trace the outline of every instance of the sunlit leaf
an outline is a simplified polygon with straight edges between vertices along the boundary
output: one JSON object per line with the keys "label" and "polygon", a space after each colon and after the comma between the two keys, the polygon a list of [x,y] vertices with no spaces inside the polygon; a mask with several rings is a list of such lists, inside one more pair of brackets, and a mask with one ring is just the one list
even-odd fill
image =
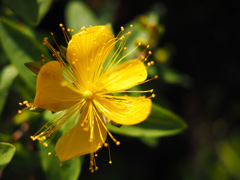
{"label": "sunlit leaf", "polygon": [[82,26],[86,26],[87,28],[89,25],[93,25],[92,26],[101,24],[95,15],[91,10],[85,3],[77,1],[71,1],[67,4],[66,9],[66,18],[67,26],[77,32],[81,29]]}
{"label": "sunlit leaf", "polygon": [[30,71],[23,65],[25,64],[23,63],[36,61],[41,59],[41,54],[46,54],[46,52],[43,47],[41,43],[37,41],[32,37],[28,35],[20,25],[12,22],[4,18],[0,18],[0,39],[2,43],[3,48],[8,56],[11,62],[15,65],[18,70],[21,77],[31,89],[35,90],[36,80],[36,78],[34,78],[34,74]]}
{"label": "sunlit leaf", "polygon": [[18,74],[18,72],[15,66],[13,65],[9,65],[5,67],[0,74],[0,116],[1,114],[3,109],[7,98],[8,96],[8,91],[9,87],[12,83],[15,78]]}
{"label": "sunlit leaf", "polygon": [[152,111],[148,119],[141,123],[136,125],[130,126],[123,126],[119,128],[108,124],[108,126],[109,130],[115,133],[124,135],[128,136],[137,137],[156,138],[158,137],[169,136],[177,134],[183,131],[187,126],[185,122],[182,119],[172,112],[164,108],[159,106],[160,105],[153,104]]}
{"label": "sunlit leaf", "polygon": [[12,145],[12,144],[1,142],[0,145],[0,170],[4,168],[11,160],[14,154],[16,149],[15,146]]}

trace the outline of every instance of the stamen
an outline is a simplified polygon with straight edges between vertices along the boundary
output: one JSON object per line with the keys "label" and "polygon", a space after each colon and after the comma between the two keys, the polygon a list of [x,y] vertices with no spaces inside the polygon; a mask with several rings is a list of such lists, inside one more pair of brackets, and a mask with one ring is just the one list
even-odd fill
{"label": "stamen", "polygon": [[32,103],[30,103],[26,100],[22,102],[19,102],[19,104],[20,106],[25,105],[26,107],[24,109],[20,110],[18,110],[19,115],[20,114],[24,111],[31,108],[37,108],[37,105],[36,105]]}

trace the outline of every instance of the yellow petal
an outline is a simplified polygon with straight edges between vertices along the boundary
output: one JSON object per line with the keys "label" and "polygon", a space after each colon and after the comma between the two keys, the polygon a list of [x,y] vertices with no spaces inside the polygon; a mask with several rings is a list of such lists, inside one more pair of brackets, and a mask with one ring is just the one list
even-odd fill
{"label": "yellow petal", "polygon": [[91,132],[90,129],[88,131],[84,131],[82,126],[81,125],[82,121],[86,118],[86,114],[89,113],[90,109],[88,108],[94,108],[91,106],[92,107],[87,107],[85,106],[83,111],[78,122],[74,128],[62,136],[58,141],[55,148],[56,153],[61,162],[67,160],[83,155],[96,152],[102,145],[106,139],[107,132],[106,131],[101,123],[99,118],[95,116],[94,123],[94,131],[93,142],[89,142]]}
{"label": "yellow petal", "polygon": [[107,26],[94,26],[81,31],[74,35],[73,35],[71,40],[68,45],[67,52],[67,59],[69,63],[74,71],[77,77],[79,82],[84,85],[87,85],[88,81],[92,82],[94,74],[98,71],[100,66],[113,49],[115,44],[115,37]]}
{"label": "yellow petal", "polygon": [[125,90],[130,88],[147,79],[147,71],[145,66],[143,62],[139,60],[135,59],[133,59],[125,62],[114,69],[114,70],[103,75],[102,81],[101,83],[103,87],[104,85],[105,90],[111,91],[112,92],[116,92],[121,90]]}
{"label": "yellow petal", "polygon": [[149,115],[151,110],[152,102],[149,98],[144,97],[140,97],[120,96],[112,96],[112,98],[109,96],[105,98],[101,97],[96,97],[96,100],[94,101],[95,105],[99,110],[102,113],[110,120],[111,120],[119,124],[126,125],[131,125],[139,123],[146,119]]}
{"label": "yellow petal", "polygon": [[61,110],[66,109],[74,105],[75,103],[79,102],[82,97],[79,93],[73,90],[74,89],[73,85],[66,86],[66,79],[63,77],[62,72],[62,68],[59,62],[55,61],[51,61],[51,62],[46,63],[41,69],[38,75],[37,82],[36,94],[34,102],[34,104],[38,105],[40,108],[47,109],[51,111],[56,112]]}

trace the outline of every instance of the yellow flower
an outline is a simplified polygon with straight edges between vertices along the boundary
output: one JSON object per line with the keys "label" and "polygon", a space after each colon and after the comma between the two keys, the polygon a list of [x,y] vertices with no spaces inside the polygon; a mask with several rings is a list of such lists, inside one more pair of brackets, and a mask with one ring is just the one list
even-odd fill
{"label": "yellow flower", "polygon": [[[121,144],[112,135],[108,130],[106,126],[107,121],[123,125],[131,125],[139,123],[146,119],[150,113],[152,104],[151,99],[155,95],[153,94],[149,97],[144,96],[136,97],[132,97],[125,94],[129,92],[145,93],[148,92],[152,93],[153,90],[141,91],[127,91],[131,88],[147,81],[147,67],[154,63],[149,61],[148,65],[143,64],[147,59],[151,51],[144,51],[139,58],[123,61],[128,55],[124,46],[127,38],[131,33],[130,31],[124,34],[123,26],[119,34],[116,38],[107,26],[96,26],[88,28],[83,27],[77,34],[73,35],[71,40],[68,43],[66,59],[63,59],[60,52],[53,48],[46,37],[43,43],[48,46],[56,60],[45,63],[39,72],[37,79],[37,87],[35,99],[33,104],[25,103],[28,106],[35,106],[55,112],[60,112],[54,119],[52,123],[49,123],[33,136],[30,137],[34,140],[39,140],[44,146],[48,146],[49,141],[53,138],[57,131],[66,121],[70,120],[71,124],[67,131],[58,141],[55,148],[56,156],[62,161],[86,154],[90,154],[90,170],[98,169],[95,163],[94,156],[96,152],[102,145],[107,146],[106,139],[108,134],[117,145]],[[118,47],[111,57],[107,58],[114,48],[116,43],[120,43]],[[63,26],[60,24],[67,40],[68,36]]]}

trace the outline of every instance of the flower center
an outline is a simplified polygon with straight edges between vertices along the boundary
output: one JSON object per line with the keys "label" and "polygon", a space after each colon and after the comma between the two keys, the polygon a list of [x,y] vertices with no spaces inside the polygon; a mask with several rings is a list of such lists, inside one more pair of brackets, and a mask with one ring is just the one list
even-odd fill
{"label": "flower center", "polygon": [[91,91],[87,90],[83,93],[84,98],[87,100],[88,100],[92,99],[93,95],[93,93]]}

